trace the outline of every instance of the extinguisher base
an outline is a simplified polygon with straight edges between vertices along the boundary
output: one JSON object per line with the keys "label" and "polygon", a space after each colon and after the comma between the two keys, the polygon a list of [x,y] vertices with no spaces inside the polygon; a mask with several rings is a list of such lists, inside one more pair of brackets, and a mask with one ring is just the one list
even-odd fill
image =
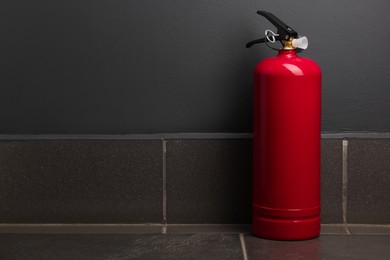
{"label": "extinguisher base", "polygon": [[274,240],[303,240],[315,238],[320,235],[320,216],[313,216],[315,217],[300,219],[276,219],[264,217],[253,217],[252,233],[256,236],[262,238]]}

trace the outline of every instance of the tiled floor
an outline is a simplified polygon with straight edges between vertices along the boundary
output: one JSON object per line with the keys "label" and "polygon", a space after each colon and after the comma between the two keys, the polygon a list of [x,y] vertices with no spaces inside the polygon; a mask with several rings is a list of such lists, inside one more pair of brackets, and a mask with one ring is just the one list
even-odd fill
{"label": "tiled floor", "polygon": [[41,260],[48,259],[81,259],[85,260],[92,259],[118,260],[131,259],[242,259],[308,259],[312,260],[321,259],[390,259],[390,226],[351,226],[348,230],[352,233],[347,235],[342,226],[325,226],[319,238],[304,241],[286,242],[266,240],[257,238],[247,233],[237,233],[235,229],[222,228],[218,234],[216,227],[208,232],[206,227],[176,227],[166,234],[100,233],[89,232],[82,234],[72,233],[18,233],[0,233],[0,259],[4,260],[13,259],[37,259]]}
{"label": "tiled floor", "polygon": [[361,259],[367,260],[371,259],[375,260],[384,259],[390,259],[390,235],[348,235],[322,234],[319,238],[305,241],[289,242],[272,241],[259,239],[252,236],[245,236],[248,258],[249,259],[266,259],[270,260],[289,259],[309,259],[314,260],[321,259]]}

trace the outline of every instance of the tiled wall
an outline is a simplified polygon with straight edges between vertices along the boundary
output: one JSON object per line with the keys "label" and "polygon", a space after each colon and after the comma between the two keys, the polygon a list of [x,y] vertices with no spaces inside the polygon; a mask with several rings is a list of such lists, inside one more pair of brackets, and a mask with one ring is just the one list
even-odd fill
{"label": "tiled wall", "polygon": [[[248,138],[212,138],[208,139],[157,139],[141,140],[111,139],[89,140],[0,140],[0,223],[172,223],[199,224],[210,223],[227,224],[250,223],[251,211],[252,139]],[[377,224],[390,223],[390,139],[360,139],[324,138],[322,142],[322,223],[342,223],[344,218],[348,223],[364,223]]]}

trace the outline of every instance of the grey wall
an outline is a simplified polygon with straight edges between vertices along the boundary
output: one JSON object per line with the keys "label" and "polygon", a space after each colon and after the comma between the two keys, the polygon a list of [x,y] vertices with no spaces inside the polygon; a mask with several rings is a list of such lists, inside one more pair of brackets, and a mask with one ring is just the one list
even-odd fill
{"label": "grey wall", "polygon": [[0,2],[0,134],[116,134],[127,133],[200,132],[251,132],[251,114],[252,69],[259,60],[275,54],[264,46],[258,46],[248,50],[243,47],[247,41],[260,37],[265,29],[273,27],[263,18],[256,15],[255,10],[263,9],[274,13],[299,32],[308,36],[310,41],[309,50],[302,54],[317,61],[323,70],[323,131],[390,131],[390,30],[389,1],[381,0],[316,1],[306,0],[294,1],[174,0],[144,1],[118,0],[17,1],[9,0]]}

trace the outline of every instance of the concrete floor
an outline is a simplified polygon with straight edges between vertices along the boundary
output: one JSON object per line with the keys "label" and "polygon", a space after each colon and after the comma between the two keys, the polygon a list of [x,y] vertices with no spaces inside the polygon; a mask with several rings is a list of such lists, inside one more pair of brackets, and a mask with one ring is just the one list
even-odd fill
{"label": "concrete floor", "polygon": [[288,242],[275,241],[260,239],[249,234],[247,226],[197,225],[179,225],[163,226],[162,232],[158,232],[161,226],[103,226],[58,226],[16,226],[2,225],[0,229],[0,259],[4,260],[13,259],[60,259],[95,259],[119,259],[222,259],[226,260],[235,259],[308,259],[312,260],[321,259],[383,259],[390,260],[390,226],[375,226],[351,225],[347,227],[340,225],[323,225],[321,237],[312,240]]}

